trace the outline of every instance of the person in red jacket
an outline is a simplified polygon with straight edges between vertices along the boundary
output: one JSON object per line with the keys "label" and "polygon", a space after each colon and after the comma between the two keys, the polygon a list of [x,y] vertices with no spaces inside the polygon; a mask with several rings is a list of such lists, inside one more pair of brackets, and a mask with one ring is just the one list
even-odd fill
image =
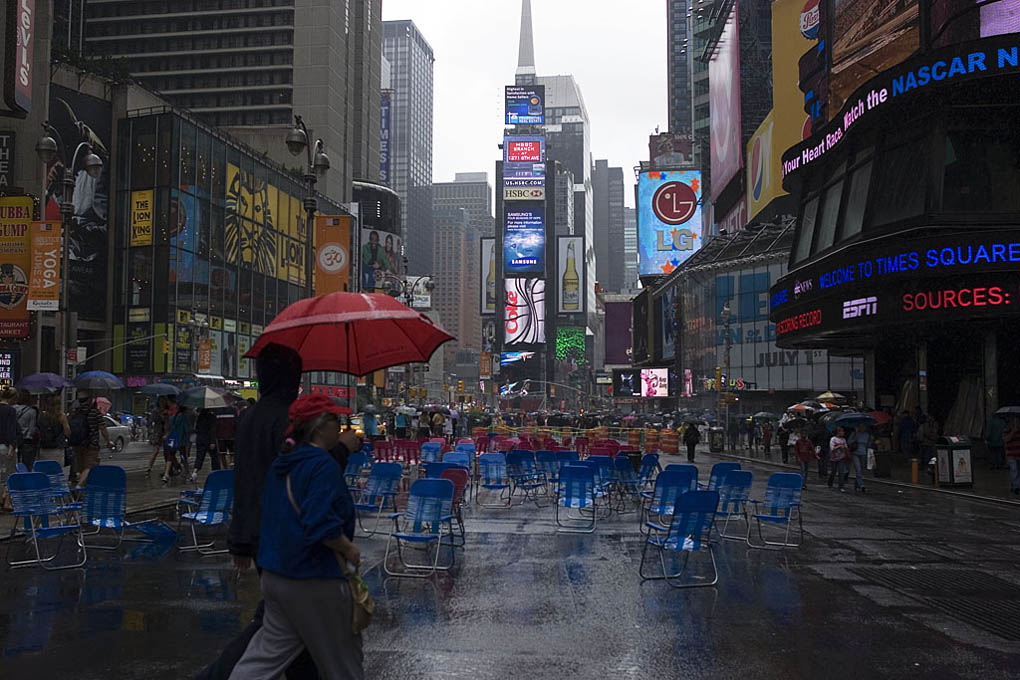
{"label": "person in red jacket", "polygon": [[798,430],[796,440],[793,445],[795,455],[800,465],[803,482],[802,488],[806,490],[806,481],[808,474],[808,466],[811,461],[818,459],[815,445],[809,437],[806,429],[802,427]]}

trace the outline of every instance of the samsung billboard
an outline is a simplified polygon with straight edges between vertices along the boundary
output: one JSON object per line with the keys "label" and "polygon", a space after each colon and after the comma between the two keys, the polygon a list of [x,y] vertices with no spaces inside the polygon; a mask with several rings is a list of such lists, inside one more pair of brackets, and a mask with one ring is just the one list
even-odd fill
{"label": "samsung billboard", "polygon": [[640,173],[638,184],[638,213],[639,275],[644,276],[669,274],[699,250],[703,244],[702,217],[702,186],[700,169],[644,172]]}

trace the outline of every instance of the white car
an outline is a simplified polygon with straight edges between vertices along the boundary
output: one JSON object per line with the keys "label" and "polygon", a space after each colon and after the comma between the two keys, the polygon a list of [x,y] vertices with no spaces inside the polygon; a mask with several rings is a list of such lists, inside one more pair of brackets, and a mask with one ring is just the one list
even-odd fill
{"label": "white car", "polygon": [[123,451],[126,444],[132,441],[130,427],[122,424],[112,417],[107,415],[103,417],[103,423],[107,430],[114,452],[119,452]]}

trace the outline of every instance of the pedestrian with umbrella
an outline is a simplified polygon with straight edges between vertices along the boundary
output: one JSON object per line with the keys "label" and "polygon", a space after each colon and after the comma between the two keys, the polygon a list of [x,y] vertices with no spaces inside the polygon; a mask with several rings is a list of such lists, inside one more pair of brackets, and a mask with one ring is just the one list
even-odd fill
{"label": "pedestrian with umbrella", "polygon": [[379,439],[378,432],[377,408],[372,404],[367,404],[363,409],[363,415],[362,420],[365,437],[371,441],[375,441]]}
{"label": "pedestrian with umbrella", "polygon": [[845,492],[845,480],[848,475],[847,470],[847,464],[851,455],[848,446],[844,430],[842,426],[837,426],[834,436],[831,437],[829,443],[829,451],[830,467],[828,479],[828,485],[831,489],[835,480],[836,481],[840,492]]}
{"label": "pedestrian with umbrella", "polygon": [[851,433],[848,444],[855,473],[855,493],[862,493],[866,491],[863,480],[863,470],[866,469],[869,449],[873,447],[874,439],[869,430],[867,423],[862,419],[858,423],[855,431]]}
{"label": "pedestrian with umbrella", "polygon": [[210,457],[212,470],[221,470],[221,462],[216,438],[217,416],[210,408],[202,407],[199,411],[195,426],[196,441],[195,445],[196,453],[195,465],[190,476],[190,481],[196,482],[207,455]]}
{"label": "pedestrian with umbrella", "polygon": [[[88,389],[83,389],[79,386],[76,405],[69,417],[69,443],[72,448],[74,464],[72,474],[79,486],[84,487],[90,470],[100,463],[100,439],[104,440],[108,448],[112,446],[102,415],[96,405],[95,399]],[[97,378],[95,382],[86,382],[86,384],[104,384]]]}
{"label": "pedestrian with umbrella", "polygon": [[42,372],[29,375],[24,377],[15,384],[15,388],[27,390],[31,394],[52,394],[57,392],[64,388],[73,386],[73,383],[58,375],[47,372]]}
{"label": "pedestrian with umbrella", "polygon": [[168,431],[167,427],[171,412],[169,396],[160,396],[149,416],[149,443],[152,447],[152,451],[147,468],[146,475],[150,475],[157,457],[163,449],[163,443]]}
{"label": "pedestrian with umbrella", "polygon": [[188,407],[181,403],[176,412],[170,416],[167,427],[167,434],[163,442],[165,466],[161,481],[167,486],[172,478],[180,468],[187,476],[189,472],[188,451],[190,442],[191,426],[187,411]]}

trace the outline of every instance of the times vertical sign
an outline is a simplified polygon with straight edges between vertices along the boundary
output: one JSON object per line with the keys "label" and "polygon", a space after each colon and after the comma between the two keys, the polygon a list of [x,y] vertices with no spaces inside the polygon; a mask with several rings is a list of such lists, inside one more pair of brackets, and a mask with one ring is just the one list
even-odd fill
{"label": "times vertical sign", "polygon": [[5,99],[8,107],[26,114],[30,112],[32,103],[33,65],[36,39],[35,23],[36,13],[36,0],[8,0],[8,15],[6,19],[7,30],[5,38],[7,49],[5,60]]}

